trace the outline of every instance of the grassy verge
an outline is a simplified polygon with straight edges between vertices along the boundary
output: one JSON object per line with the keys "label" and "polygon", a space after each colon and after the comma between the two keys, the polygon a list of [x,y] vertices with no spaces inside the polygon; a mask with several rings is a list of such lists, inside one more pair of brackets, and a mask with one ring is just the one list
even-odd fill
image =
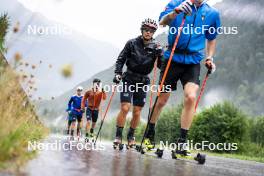
{"label": "grassy verge", "polygon": [[229,154],[225,153],[221,154],[220,153],[210,152],[206,151],[205,153],[204,151],[201,153],[204,153],[210,156],[214,156],[221,157],[230,158],[243,160],[254,161],[264,163],[264,158],[262,157],[248,156],[241,154]]}
{"label": "grassy verge", "polygon": [[27,152],[27,145],[28,141],[33,140],[39,140],[45,136],[48,132],[47,130],[38,119],[37,115],[35,113],[34,108],[28,101],[27,97],[24,92],[21,88],[19,82],[19,78],[9,67],[3,66],[3,63],[0,63],[0,128],[0,170],[8,170],[12,171],[19,168],[22,165],[36,153],[32,152]]}

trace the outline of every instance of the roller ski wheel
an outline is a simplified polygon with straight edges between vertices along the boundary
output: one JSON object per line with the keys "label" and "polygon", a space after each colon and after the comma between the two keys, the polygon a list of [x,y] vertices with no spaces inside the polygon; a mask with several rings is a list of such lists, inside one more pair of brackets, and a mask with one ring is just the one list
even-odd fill
{"label": "roller ski wheel", "polygon": [[178,151],[172,150],[172,154],[171,152],[172,159],[177,159],[181,158],[186,159],[191,159],[191,154],[188,150]]}
{"label": "roller ski wheel", "polygon": [[164,150],[157,148],[156,152],[154,153],[156,154],[158,158],[162,158],[163,154],[163,152]]}
{"label": "roller ski wheel", "polygon": [[119,143],[121,144],[115,143],[114,142],[113,147],[115,150],[118,149],[121,151],[122,149],[123,151],[124,145],[124,144]]}
{"label": "roller ski wheel", "polygon": [[123,150],[123,147],[122,140],[118,138],[117,137],[113,143],[113,148],[116,149],[118,148],[119,150]]}
{"label": "roller ski wheel", "polygon": [[198,163],[203,165],[205,163],[206,159],[206,155],[198,153],[194,158],[194,160],[198,162]]}

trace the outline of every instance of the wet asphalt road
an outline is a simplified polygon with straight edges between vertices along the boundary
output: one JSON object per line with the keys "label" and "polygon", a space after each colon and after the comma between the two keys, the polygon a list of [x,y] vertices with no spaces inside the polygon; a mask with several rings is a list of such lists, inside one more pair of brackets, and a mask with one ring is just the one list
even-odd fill
{"label": "wet asphalt road", "polygon": [[[21,171],[21,175],[26,175],[65,176],[85,175],[98,176],[133,176],[131,175],[157,176],[161,175],[166,176],[174,175],[185,176],[243,176],[264,176],[264,164],[250,161],[243,161],[235,159],[228,159],[220,157],[212,157],[208,156],[205,165],[199,165],[194,161],[172,160],[169,152],[165,152],[163,158],[159,159],[155,157],[142,155],[134,151],[127,151],[125,150],[121,151],[113,150],[111,142],[106,142],[100,143],[100,140],[96,146],[102,145],[106,148],[103,150],[86,150],[78,151],[76,148],[71,151],[56,150],[40,151],[38,157],[30,161],[25,168]],[[46,140],[44,141],[45,143],[59,141],[61,144],[70,142],[65,137],[51,136]]]}

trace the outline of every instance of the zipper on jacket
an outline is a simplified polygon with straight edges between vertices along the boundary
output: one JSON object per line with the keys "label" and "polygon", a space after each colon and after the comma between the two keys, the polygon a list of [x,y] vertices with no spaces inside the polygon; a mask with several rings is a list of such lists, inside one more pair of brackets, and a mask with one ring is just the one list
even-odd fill
{"label": "zipper on jacket", "polygon": [[[192,25],[193,29],[195,27],[195,23],[197,14],[199,10],[199,8],[197,9],[195,5],[195,7],[196,11],[194,17],[194,19]],[[186,46],[184,50],[186,50],[188,47],[190,43],[192,35],[192,33],[191,31],[189,39]],[[184,56],[184,64],[185,62],[185,54]]]}

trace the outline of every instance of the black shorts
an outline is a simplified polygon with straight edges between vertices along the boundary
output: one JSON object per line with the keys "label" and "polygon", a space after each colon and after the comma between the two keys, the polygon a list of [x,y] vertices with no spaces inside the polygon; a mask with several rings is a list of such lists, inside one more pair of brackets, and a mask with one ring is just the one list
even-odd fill
{"label": "black shorts", "polygon": [[87,121],[91,121],[92,119],[92,122],[96,123],[98,118],[98,113],[99,115],[98,110],[93,110],[89,108],[87,108],[86,113],[86,115]]}
{"label": "black shorts", "polygon": [[[164,85],[165,86],[170,86],[171,91],[173,91],[177,89],[177,84],[178,80],[180,80],[183,87],[189,82],[194,83],[198,85],[200,85],[200,64],[183,64],[177,63],[172,61],[168,72],[165,80]],[[161,82],[163,74],[164,74],[167,64],[167,62],[163,62],[161,67],[160,82]],[[166,87],[165,92],[168,91],[167,87]]]}
{"label": "black shorts", "polygon": [[[135,87],[133,89],[133,86],[137,86],[136,85],[135,83],[123,82],[123,90],[120,94],[120,97],[121,103],[131,103],[131,102],[133,98],[133,106],[135,106],[144,107],[146,99],[147,92],[145,91],[144,91],[143,87],[147,84],[143,84],[143,83],[139,85],[137,90]],[[130,91],[129,88],[129,87],[131,87]]]}
{"label": "black shorts", "polygon": [[73,112],[71,120],[74,121],[78,120],[76,121],[80,122],[82,121],[82,114],[74,114]]}

